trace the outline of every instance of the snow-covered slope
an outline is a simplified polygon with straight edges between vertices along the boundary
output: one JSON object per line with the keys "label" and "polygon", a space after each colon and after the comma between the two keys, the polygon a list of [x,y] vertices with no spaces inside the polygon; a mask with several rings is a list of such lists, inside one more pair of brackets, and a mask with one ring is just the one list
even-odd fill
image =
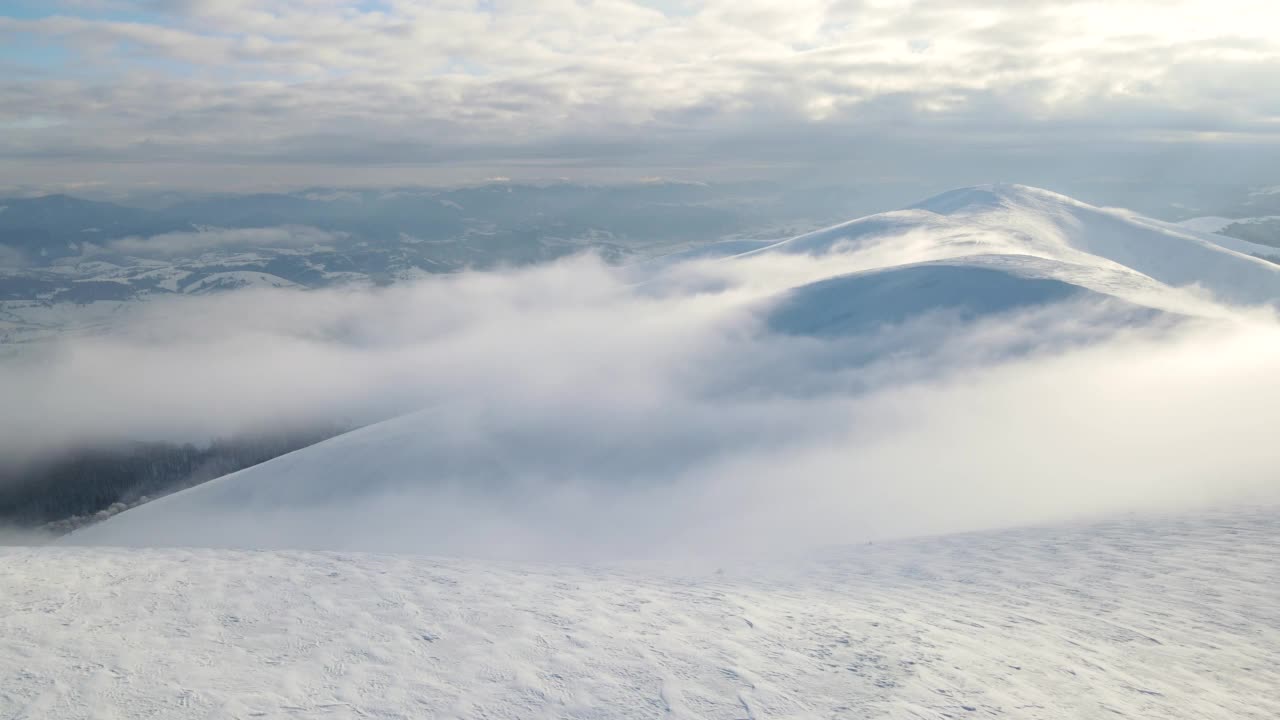
{"label": "snow-covered slope", "polygon": [[1188,219],[1175,224],[1177,228],[1193,231],[1210,240],[1240,252],[1247,254],[1280,260],[1280,248],[1259,244],[1224,234],[1233,225],[1245,228],[1252,226],[1266,226],[1280,222],[1280,216],[1268,215],[1257,217],[1241,217],[1231,218],[1210,216]]}
{"label": "snow-covered slope", "polygon": [[[723,272],[770,277],[768,303],[781,305],[771,325],[789,332],[862,332],[924,312],[947,311],[967,317],[1014,311],[1063,300],[1119,300],[1118,309],[1127,313],[1136,305],[1179,315],[1215,314],[1203,301],[1207,297],[1231,304],[1274,304],[1280,297],[1280,265],[1265,260],[1275,249],[1135,215],[1128,211],[1095,207],[1049,191],[1017,185],[993,185],[953,190],[902,210],[873,215],[761,247],[745,248],[736,244],[716,244],[642,266],[641,278],[660,283],[683,265],[716,262],[737,268]],[[797,270],[797,257],[815,261]]]}
{"label": "snow-covered slope", "polygon": [[9,718],[610,718],[912,718],[1274,720],[1280,711],[1280,514],[1271,510],[953,536],[844,549],[778,568],[726,566],[724,574],[670,576],[650,571],[508,564],[356,554],[78,548],[0,549],[0,717]]}
{"label": "snow-covered slope", "polygon": [[254,271],[233,271],[214,273],[203,277],[181,290],[189,294],[199,294],[217,291],[246,288],[282,288],[289,287],[296,288],[300,286],[292,282],[271,274]]}
{"label": "snow-covered slope", "polygon": [[1248,252],[1262,247],[1229,238],[1208,238],[1205,234],[1120,211],[1095,207],[1049,191],[1012,184],[959,189],[940,195],[904,210],[875,215],[798,237],[758,250],[754,254],[853,255],[876,269],[889,269],[908,264],[939,261],[994,264],[988,257],[1026,256],[1050,262],[1019,268],[1018,276],[1062,280],[1091,290],[1144,304],[1152,302],[1152,291],[1160,285],[1173,288],[1198,285],[1228,303],[1274,303],[1280,296],[1280,267]]}
{"label": "snow-covered slope", "polygon": [[1016,270],[940,261],[855,273],[810,284],[788,294],[786,301],[770,315],[772,327],[786,332],[813,334],[824,332],[863,332],[885,323],[899,323],[919,314],[942,309],[953,309],[968,315],[989,314],[1063,301],[1084,293],[1080,287],[1057,280],[1019,274]]}
{"label": "snow-covered slope", "polygon": [[770,328],[783,332],[812,335],[865,333],[930,313],[946,313],[948,320],[959,321],[1046,306],[1065,301],[1114,301],[1113,314],[1129,314],[1139,308],[1128,300],[1140,298],[1155,300],[1154,284],[1109,268],[1091,268],[1025,255],[980,255],[858,272],[812,283],[788,292],[768,316]]}

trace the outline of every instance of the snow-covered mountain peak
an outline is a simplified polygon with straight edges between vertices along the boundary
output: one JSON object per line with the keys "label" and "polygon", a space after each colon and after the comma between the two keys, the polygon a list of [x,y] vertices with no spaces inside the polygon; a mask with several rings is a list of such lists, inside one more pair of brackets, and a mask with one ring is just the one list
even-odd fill
{"label": "snow-covered mountain peak", "polygon": [[963,187],[944,192],[912,205],[911,209],[924,210],[942,215],[974,214],[990,211],[994,209],[1031,208],[1043,211],[1069,207],[1082,208],[1093,207],[1071,197],[1045,189],[1025,185],[1000,183]]}
{"label": "snow-covered mountain peak", "polygon": [[1152,286],[1174,289],[1194,286],[1208,291],[1218,299],[1237,304],[1268,304],[1280,297],[1280,266],[1268,260],[1267,248],[1196,232],[1120,210],[1097,207],[1051,191],[1020,185],[986,185],[951,190],[901,210],[868,216],[793,238],[746,254],[758,257],[777,253],[830,257],[834,275],[852,271],[885,270],[926,262],[970,262],[988,256],[1025,256],[1051,262],[1039,265],[1053,270],[1043,277],[1064,281],[1147,305]]}

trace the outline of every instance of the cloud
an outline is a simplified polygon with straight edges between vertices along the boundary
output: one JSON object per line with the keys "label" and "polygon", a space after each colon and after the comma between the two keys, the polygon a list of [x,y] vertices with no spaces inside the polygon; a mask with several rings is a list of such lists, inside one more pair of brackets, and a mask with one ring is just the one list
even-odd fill
{"label": "cloud", "polygon": [[168,256],[189,255],[213,249],[268,247],[276,248],[330,246],[342,240],[344,235],[305,226],[285,226],[281,227],[236,229],[206,229],[190,232],[172,232],[149,236],[130,236],[110,241],[107,246],[110,250],[124,254],[145,256],[156,255]]}
{"label": "cloud", "polygon": [[[1203,0],[1049,3],[806,0],[787,4],[710,0],[676,13],[622,0],[589,2],[302,3],[282,1],[232,3],[154,3],[132,17],[72,10],[67,15],[28,19],[0,17],[0,35],[31,37],[96,64],[98,72],[41,73],[0,82],[0,122],[8,125],[0,153],[31,165],[137,161],[189,183],[210,177],[177,168],[226,164],[449,167],[481,177],[505,165],[533,164],[539,167],[636,165],[636,176],[652,175],[651,167],[702,167],[709,176],[782,163],[769,149],[781,144],[802,149],[795,163],[849,164],[886,142],[898,149],[977,142],[1013,161],[1029,145],[1065,162],[1079,149],[1102,161],[1108,153],[1090,148],[1117,143],[1156,152],[1170,144],[1275,146],[1278,94],[1263,82],[1280,59],[1280,45],[1268,30],[1280,18],[1272,2]],[[293,183],[309,183],[305,170],[293,170]]]}
{"label": "cloud", "polygon": [[775,334],[766,329],[778,292],[819,271],[820,260],[798,257],[782,268],[773,262],[695,264],[676,282],[646,282],[587,257],[517,272],[460,274],[395,288],[310,292],[256,290],[148,304],[114,336],[74,339],[4,367],[0,394],[28,412],[0,417],[3,454],[78,441],[149,438],[189,439],[308,420],[374,421],[403,413],[377,442],[359,443],[285,476],[283,485],[252,483],[198,505],[199,511],[154,514],[117,537],[146,544],[174,536],[214,545],[316,547],[566,558],[703,556],[785,550],[895,536],[1047,521],[1126,511],[1159,511],[1279,497],[1273,473],[1280,456],[1272,437],[1280,414],[1280,329],[1273,317],[1224,310],[1217,320],[1132,326],[1105,303],[1071,302],[963,324],[947,313],[925,315],[873,334],[822,338]]}

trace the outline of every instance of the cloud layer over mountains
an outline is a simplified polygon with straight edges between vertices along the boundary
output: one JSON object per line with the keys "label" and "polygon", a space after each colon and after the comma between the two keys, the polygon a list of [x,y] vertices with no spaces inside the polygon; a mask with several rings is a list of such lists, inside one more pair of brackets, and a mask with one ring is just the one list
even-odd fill
{"label": "cloud layer over mountains", "polygon": [[[1150,290],[1099,257],[1064,274],[1086,284],[1068,294],[1032,292],[1040,266],[989,254],[927,262],[930,252],[1031,242],[991,221],[1040,223],[1036,242],[1051,249],[1054,223],[1075,229],[1073,215],[1119,218],[1047,193],[1016,188],[965,195],[1048,207],[1019,221],[1013,205],[958,209],[954,227],[984,227],[984,242],[919,226],[862,248],[845,232],[917,214],[881,216],[739,257],[673,260],[618,269],[586,256],[521,271],[459,274],[380,290],[254,290],[144,304],[116,336],[70,340],[4,375],[2,392],[33,411],[5,417],[6,452],[76,438],[197,437],[317,419],[368,423],[408,413],[122,515],[78,537],[87,542],[338,548],[542,557],[650,557],[676,552],[710,556],[1059,519],[1087,514],[1160,510],[1276,497],[1274,428],[1280,419],[1280,326],[1270,310],[1222,305],[1195,290],[1164,290],[1163,309],[1153,313],[1086,287]],[[891,302],[931,297],[886,325],[844,324],[838,296],[807,292],[825,281],[874,288],[872,309],[893,317]],[[998,287],[1011,302],[974,306],[968,278],[975,271],[1010,273]],[[802,329],[780,321],[798,302],[837,322]],[[1269,266],[1248,256],[1218,253],[1264,275]],[[831,253],[783,252],[821,244]]]}

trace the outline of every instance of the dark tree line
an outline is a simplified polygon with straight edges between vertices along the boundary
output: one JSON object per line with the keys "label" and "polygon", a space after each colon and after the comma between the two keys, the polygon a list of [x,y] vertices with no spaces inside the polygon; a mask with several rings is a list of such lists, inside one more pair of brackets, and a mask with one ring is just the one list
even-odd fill
{"label": "dark tree line", "polygon": [[20,466],[0,466],[0,524],[66,531],[146,501],[249,467],[331,437],[343,430],[334,426],[314,429],[218,439],[207,446],[153,442],[138,442],[120,446],[80,448]]}

